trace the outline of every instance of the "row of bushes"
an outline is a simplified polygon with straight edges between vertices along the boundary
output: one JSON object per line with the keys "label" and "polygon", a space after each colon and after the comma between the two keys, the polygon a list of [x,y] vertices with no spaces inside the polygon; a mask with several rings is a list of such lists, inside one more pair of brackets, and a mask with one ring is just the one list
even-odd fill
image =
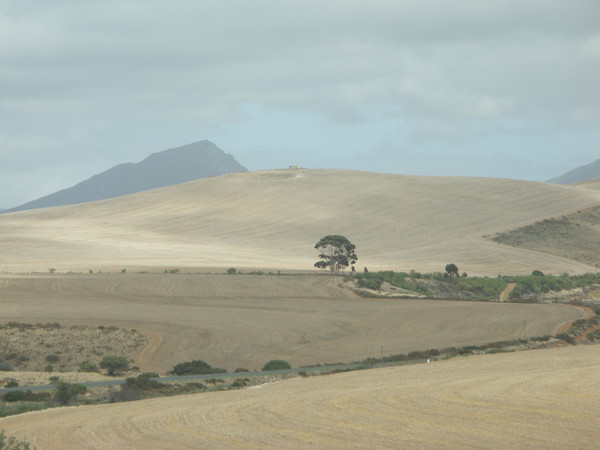
{"label": "row of bushes", "polygon": [[[192,361],[176,364],[171,372],[171,373],[177,375],[195,375],[212,374],[227,373],[227,370],[222,368],[214,368],[209,364],[201,360],[194,360]],[[281,360],[271,360],[263,366],[262,370],[265,371],[280,370],[291,369],[291,365],[287,361]],[[244,368],[237,368],[234,372],[238,373],[249,372],[249,370]]]}
{"label": "row of bushes", "polygon": [[528,299],[552,291],[567,290],[592,284],[600,284],[600,273],[595,274],[575,275],[563,274],[558,276],[552,275],[545,275],[541,272],[536,270],[529,276],[499,276],[495,278],[483,277],[452,277],[445,273],[437,273],[423,274],[413,271],[409,273],[388,271],[359,273],[355,275],[359,287],[377,290],[385,282],[399,288],[409,290],[426,295],[434,295],[423,280],[433,280],[439,283],[445,283],[450,287],[459,292],[462,297],[475,300],[497,300],[509,282],[517,284],[510,294],[510,300]]}

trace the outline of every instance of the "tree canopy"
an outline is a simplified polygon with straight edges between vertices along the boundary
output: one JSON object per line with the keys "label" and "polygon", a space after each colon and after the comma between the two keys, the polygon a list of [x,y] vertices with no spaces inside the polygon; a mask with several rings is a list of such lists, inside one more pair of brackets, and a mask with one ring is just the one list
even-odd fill
{"label": "tree canopy", "polygon": [[355,264],[358,258],[355,252],[356,246],[349,241],[345,236],[337,235],[328,235],[320,239],[320,240],[315,246],[318,252],[320,260],[315,263],[314,266],[321,269],[329,269],[332,274],[337,273],[352,264]]}
{"label": "tree canopy", "polygon": [[105,355],[99,364],[101,368],[107,369],[108,375],[112,376],[122,372],[129,370],[129,364],[128,360],[124,356],[110,355]]}
{"label": "tree canopy", "polygon": [[459,273],[459,270],[456,264],[452,263],[445,265],[445,270],[448,276],[453,276],[458,277]]}

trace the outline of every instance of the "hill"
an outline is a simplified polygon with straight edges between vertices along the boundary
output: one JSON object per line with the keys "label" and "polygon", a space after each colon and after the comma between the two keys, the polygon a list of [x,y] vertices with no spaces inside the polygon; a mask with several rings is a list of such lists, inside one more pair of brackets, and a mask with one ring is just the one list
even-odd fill
{"label": "hill", "polygon": [[55,409],[1,419],[0,427],[39,448],[56,449],[146,448],[150,447],[173,448],[369,448],[596,448],[600,437],[598,424],[600,387],[597,377],[600,366],[600,354],[596,345],[461,358],[416,365],[354,372],[311,378],[299,378],[242,390],[209,393],[105,405]]}
{"label": "hill", "polygon": [[139,163],[127,163],[118,165],[104,172],[94,176],[72,187],[60,191],[11,209],[0,211],[2,213],[91,202],[181,183],[201,178],[221,175],[233,172],[244,172],[248,170],[242,166],[230,155],[225,153],[211,142],[205,140],[153,154]]}
{"label": "hill", "polygon": [[574,186],[590,189],[600,190],[600,178],[591,178],[593,179],[586,180],[581,182],[573,183]]}
{"label": "hill", "polygon": [[600,159],[586,165],[578,167],[569,171],[564,174],[554,178],[548,180],[549,183],[564,184],[569,184],[576,183],[589,180],[600,177]]}
{"label": "hill", "polygon": [[451,261],[468,274],[529,273],[535,268],[550,273],[595,271],[594,267],[558,256],[500,245],[482,237],[488,235],[599,205],[600,191],[516,180],[452,177],[427,177],[379,174],[353,171],[294,169],[228,174],[98,202],[0,215],[0,245],[3,249],[2,270],[10,272],[47,271],[51,266],[59,271],[118,270],[122,269],[219,268],[235,267],[244,270],[311,270],[316,259],[315,244],[325,234],[344,234],[357,246],[359,268],[430,272],[442,270]]}

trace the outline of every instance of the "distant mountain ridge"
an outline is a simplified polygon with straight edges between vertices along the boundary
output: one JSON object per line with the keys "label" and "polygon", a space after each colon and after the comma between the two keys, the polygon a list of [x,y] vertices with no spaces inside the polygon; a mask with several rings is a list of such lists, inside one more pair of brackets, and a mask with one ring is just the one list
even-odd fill
{"label": "distant mountain ridge", "polygon": [[229,173],[240,172],[247,172],[246,168],[237,162],[233,156],[226,153],[209,140],[201,141],[155,153],[138,163],[124,163],[111,168],[71,187],[13,208],[4,210],[0,210],[0,214],[49,207],[60,206],[97,201],[157,188],[178,184],[201,178],[217,176]]}
{"label": "distant mountain ridge", "polygon": [[580,182],[589,180],[600,177],[600,159],[589,164],[582,166],[576,168],[569,171],[564,174],[554,178],[548,180],[548,183],[561,184],[568,184]]}

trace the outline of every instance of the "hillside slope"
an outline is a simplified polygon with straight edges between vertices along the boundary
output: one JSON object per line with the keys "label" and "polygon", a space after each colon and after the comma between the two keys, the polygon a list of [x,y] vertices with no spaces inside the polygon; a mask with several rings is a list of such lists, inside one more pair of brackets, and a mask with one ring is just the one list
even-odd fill
{"label": "hillside slope", "polygon": [[104,172],[94,176],[72,187],[57,192],[14,208],[0,212],[3,213],[83,203],[106,199],[166,186],[178,184],[196,179],[221,175],[234,172],[244,172],[248,170],[241,165],[229,154],[225,153],[210,141],[201,141],[152,154],[141,162],[120,164]]}
{"label": "hillside slope", "polygon": [[117,270],[124,268],[168,268],[173,267],[311,270],[316,258],[315,243],[325,234],[344,234],[356,245],[359,258],[358,268],[430,271],[442,271],[446,263],[455,262],[462,272],[485,274],[508,273],[530,273],[533,268],[552,273],[591,271],[593,267],[556,256],[504,246],[485,240],[482,236],[528,224],[547,217],[565,214],[600,204],[600,191],[514,180],[452,177],[422,177],[335,170],[281,170],[230,174],[93,203],[0,215],[0,245],[3,250],[2,271],[47,271],[50,266],[60,271]]}
{"label": "hillside slope", "polygon": [[218,392],[107,405],[57,409],[0,419],[0,426],[9,433],[28,440],[39,449],[180,448],[409,448],[557,448],[597,448],[600,437],[598,424],[600,387],[597,376],[600,366],[600,353],[597,346],[575,347],[499,354],[432,362],[427,364],[362,371],[313,378],[295,379],[238,391]]}

